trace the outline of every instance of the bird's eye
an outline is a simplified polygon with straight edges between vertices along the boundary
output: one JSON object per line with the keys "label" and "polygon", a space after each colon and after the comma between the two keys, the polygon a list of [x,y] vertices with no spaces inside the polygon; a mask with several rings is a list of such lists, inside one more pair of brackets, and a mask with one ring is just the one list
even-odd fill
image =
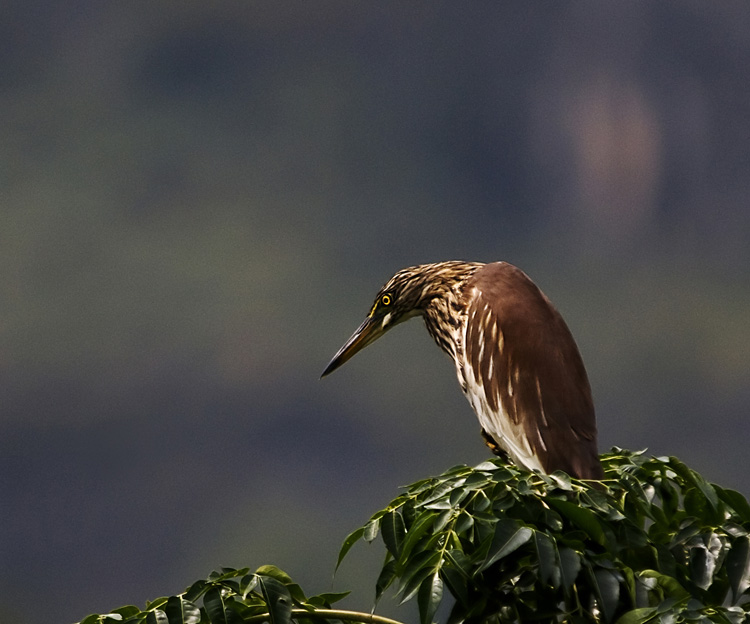
{"label": "bird's eye", "polygon": [[382,294],[380,301],[381,305],[385,306],[389,306],[392,302],[392,298],[390,294],[384,294],[383,296]]}

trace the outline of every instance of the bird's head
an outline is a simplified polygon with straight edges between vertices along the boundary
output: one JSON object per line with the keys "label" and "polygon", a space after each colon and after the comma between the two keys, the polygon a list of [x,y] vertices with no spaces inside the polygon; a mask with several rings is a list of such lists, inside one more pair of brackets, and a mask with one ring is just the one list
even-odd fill
{"label": "bird's head", "polygon": [[421,289],[415,270],[419,267],[412,267],[398,272],[380,289],[367,316],[360,326],[335,355],[321,376],[326,376],[342,365],[358,352],[382,336],[390,328],[420,313],[419,304]]}
{"label": "bird's head", "polygon": [[379,338],[395,325],[422,313],[432,300],[446,293],[457,279],[465,276],[466,271],[475,269],[479,264],[453,261],[440,263],[419,265],[400,270],[381,288],[376,297],[368,315],[356,331],[334,356],[321,376],[326,376],[342,365],[358,352]]}

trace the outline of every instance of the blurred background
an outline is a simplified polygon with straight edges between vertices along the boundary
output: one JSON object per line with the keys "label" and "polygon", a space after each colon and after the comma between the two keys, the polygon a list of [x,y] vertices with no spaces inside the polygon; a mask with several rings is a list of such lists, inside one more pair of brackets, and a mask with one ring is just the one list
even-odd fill
{"label": "blurred background", "polygon": [[750,389],[750,9],[745,2],[408,2],[122,2],[10,0],[0,12],[0,621],[24,624],[77,621],[88,614],[177,592],[220,566],[279,565],[310,592],[355,589],[343,606],[369,610],[382,546],[355,547],[332,585],[331,576],[342,539],[400,492],[398,487],[461,463],[476,464],[488,457],[473,413],[459,390],[452,363],[435,346],[418,320],[401,326],[322,382],[318,375],[365,316],[378,289],[399,267],[440,260],[510,261],[524,269],[556,303],[574,333],[588,368],[596,401],[602,451],[614,445],[676,455],[711,480],[750,494],[747,478]]}

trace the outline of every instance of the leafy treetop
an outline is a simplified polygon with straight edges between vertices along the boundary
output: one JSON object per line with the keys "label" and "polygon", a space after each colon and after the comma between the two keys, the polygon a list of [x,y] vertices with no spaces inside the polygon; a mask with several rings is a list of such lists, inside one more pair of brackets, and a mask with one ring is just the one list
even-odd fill
{"label": "leafy treetop", "polygon": [[[339,555],[338,565],[357,541],[373,542],[379,534],[387,550],[375,589],[377,600],[391,587],[402,602],[416,597],[421,624],[431,624],[446,593],[454,599],[447,623],[596,622],[620,624],[690,622],[737,624],[750,619],[750,504],[740,493],[709,483],[676,458],[654,458],[616,448],[602,457],[606,479],[601,482],[580,482],[562,473],[547,475],[523,471],[494,459],[475,467],[459,466],[413,485],[346,538]],[[356,621],[377,624],[398,624],[373,614],[331,609],[331,604],[347,594],[324,594],[308,598],[286,573],[270,565],[254,571],[225,569],[193,584],[182,594],[150,602],[144,611],[132,606],[85,618],[80,624],[232,624],[269,622],[273,624]]]}

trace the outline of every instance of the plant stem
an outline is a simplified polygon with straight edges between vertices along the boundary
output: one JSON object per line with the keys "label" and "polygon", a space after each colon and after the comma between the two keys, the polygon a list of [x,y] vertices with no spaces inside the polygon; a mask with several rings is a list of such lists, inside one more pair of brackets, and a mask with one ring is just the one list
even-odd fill
{"label": "plant stem", "polygon": [[[312,610],[302,609],[292,609],[292,619],[301,618],[310,618],[333,619],[352,622],[361,622],[367,624],[403,624],[402,622],[370,613],[359,612],[346,610],[326,609],[316,609]],[[245,620],[246,624],[253,624],[265,621],[270,621],[270,613],[265,613],[250,617]]]}

